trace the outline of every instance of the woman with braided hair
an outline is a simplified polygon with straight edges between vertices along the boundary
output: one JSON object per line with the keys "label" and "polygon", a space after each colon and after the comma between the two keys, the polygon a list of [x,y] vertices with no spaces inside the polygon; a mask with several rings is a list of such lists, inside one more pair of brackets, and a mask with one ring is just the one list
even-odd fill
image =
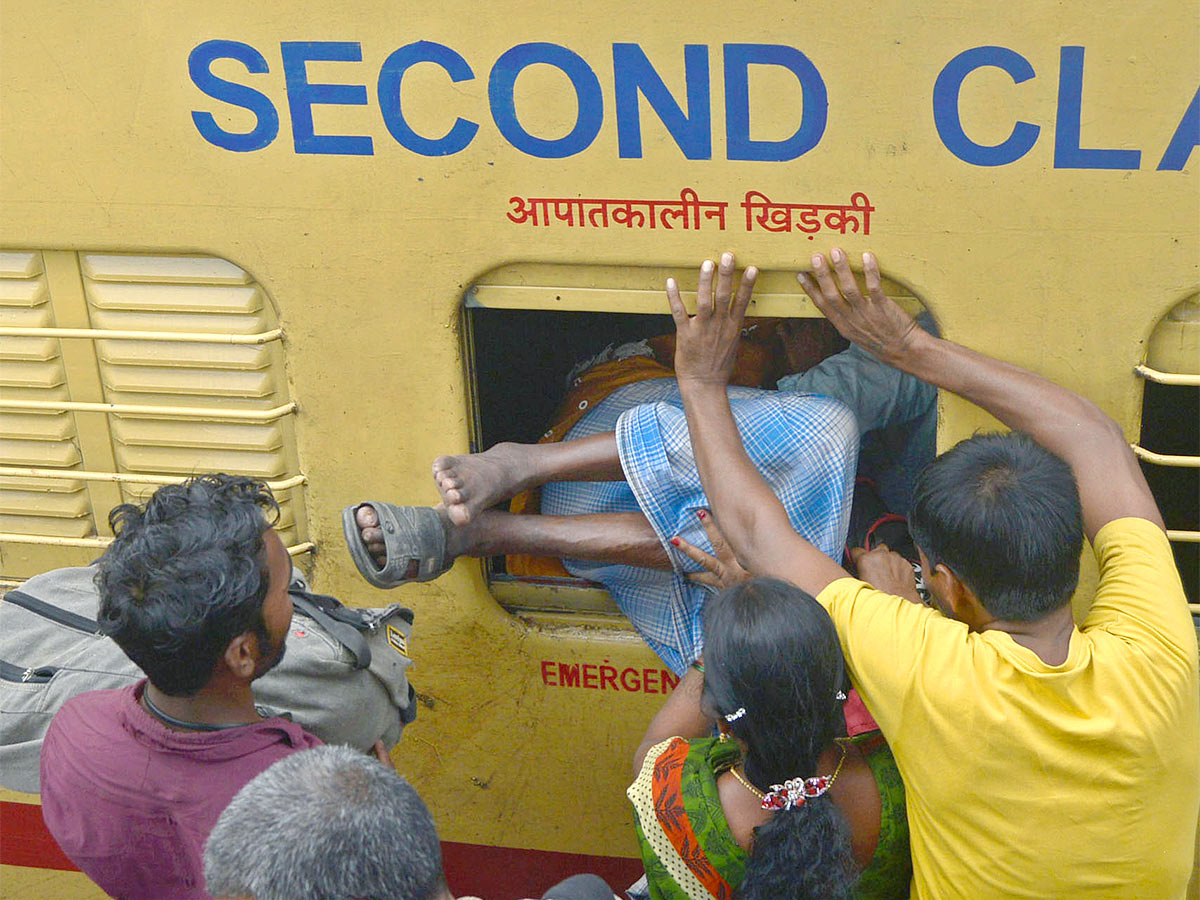
{"label": "woman with braided hair", "polygon": [[651,723],[634,759],[636,780],[629,790],[651,898],[665,900],[706,900],[710,897],[746,900],[828,900],[907,897],[911,872],[904,792],[891,752],[877,731],[846,739],[842,704],[847,686],[839,643],[830,616],[811,596],[787,582],[757,577],[726,588],[706,602],[703,614],[705,650]]}

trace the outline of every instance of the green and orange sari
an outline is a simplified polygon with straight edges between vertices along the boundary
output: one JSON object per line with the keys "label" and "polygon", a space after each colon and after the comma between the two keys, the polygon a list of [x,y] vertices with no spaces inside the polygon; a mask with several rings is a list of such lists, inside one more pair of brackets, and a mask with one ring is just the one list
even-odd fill
{"label": "green and orange sari", "polygon": [[[728,825],[717,792],[717,777],[740,760],[738,746],[711,738],[689,741],[675,736],[650,749],[636,781],[627,791],[635,811],[635,824],[652,900],[732,900],[745,875],[748,854],[738,845]],[[869,866],[860,874],[855,893],[857,900],[897,900],[908,896],[911,874],[904,789],[890,749],[876,732],[854,737],[875,776],[881,798],[881,825],[878,846]]]}

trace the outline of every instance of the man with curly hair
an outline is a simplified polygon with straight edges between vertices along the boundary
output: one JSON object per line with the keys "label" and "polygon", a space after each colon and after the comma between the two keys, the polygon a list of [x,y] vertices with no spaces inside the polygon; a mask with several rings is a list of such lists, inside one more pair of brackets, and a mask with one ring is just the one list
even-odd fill
{"label": "man with curly hair", "polygon": [[41,757],[41,790],[45,823],[67,856],[108,893],[125,898],[205,898],[202,852],[205,839],[223,809],[242,786],[281,757],[322,743],[297,725],[280,717],[264,717],[255,706],[251,683],[281,660],[292,615],[289,554],[271,524],[279,509],[267,487],[254,479],[227,475],[205,475],[157,490],[144,506],[122,504],[109,515],[115,539],[97,564],[101,628],[148,677],[126,689],[85,693],[70,700],[57,713],[46,734]]}

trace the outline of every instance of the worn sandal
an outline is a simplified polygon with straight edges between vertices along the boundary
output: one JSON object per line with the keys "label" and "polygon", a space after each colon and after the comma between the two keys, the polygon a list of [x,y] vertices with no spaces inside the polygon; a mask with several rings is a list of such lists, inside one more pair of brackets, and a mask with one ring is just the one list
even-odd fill
{"label": "worn sandal", "polygon": [[[446,536],[441,518],[435,509],[428,507],[402,507],[382,502],[368,501],[344,509],[342,514],[344,535],[351,556],[356,566],[365,579],[376,587],[388,589],[412,582],[422,582],[435,579],[449,569],[453,560],[446,560]],[[383,536],[386,552],[386,561],[382,568],[378,566],[366,547],[355,517],[357,510],[366,505],[375,510]],[[416,575],[407,575],[414,561],[418,563]]]}

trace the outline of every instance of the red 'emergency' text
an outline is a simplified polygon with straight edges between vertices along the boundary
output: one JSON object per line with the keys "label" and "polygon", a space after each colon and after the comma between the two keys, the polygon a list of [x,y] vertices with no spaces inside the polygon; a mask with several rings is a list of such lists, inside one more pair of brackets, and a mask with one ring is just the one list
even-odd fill
{"label": "red 'emergency' text", "polygon": [[655,668],[639,668],[627,667],[620,669],[608,664],[572,663],[543,660],[540,665],[543,684],[550,687],[577,688],[653,694],[663,694],[671,692],[679,682],[679,678],[668,670]]}

